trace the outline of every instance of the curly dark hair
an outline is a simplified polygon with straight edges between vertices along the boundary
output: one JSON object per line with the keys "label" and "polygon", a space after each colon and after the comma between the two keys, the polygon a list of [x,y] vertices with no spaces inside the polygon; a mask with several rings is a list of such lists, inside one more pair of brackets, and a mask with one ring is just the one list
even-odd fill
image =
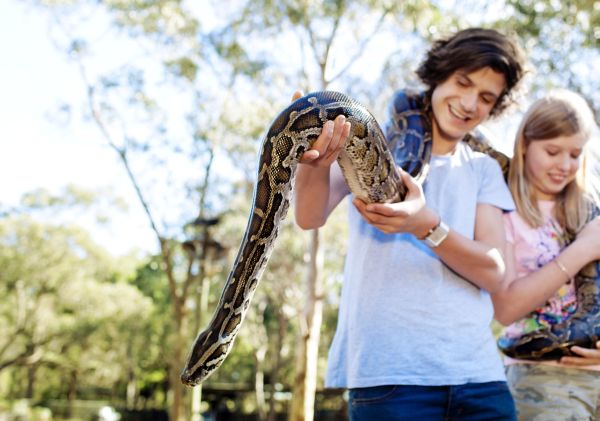
{"label": "curly dark hair", "polygon": [[514,92],[526,71],[526,63],[525,54],[515,39],[492,29],[478,28],[470,28],[458,32],[448,38],[435,41],[422,62],[416,72],[423,83],[428,87],[427,95],[429,99],[437,85],[444,82],[457,70],[463,70],[469,73],[485,67],[489,67],[505,76],[506,86],[490,113],[491,116],[497,116],[510,105],[514,102]]}

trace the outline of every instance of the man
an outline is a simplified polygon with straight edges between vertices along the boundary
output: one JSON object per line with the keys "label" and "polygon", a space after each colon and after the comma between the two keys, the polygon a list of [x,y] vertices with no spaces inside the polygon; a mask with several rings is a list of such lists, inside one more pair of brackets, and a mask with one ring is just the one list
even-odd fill
{"label": "man", "polygon": [[[394,112],[386,134],[391,145],[432,141],[430,169],[423,186],[419,185],[406,173],[401,173],[409,193],[403,202],[391,204],[367,204],[354,197],[349,214],[349,237],[343,288],[336,333],[330,350],[326,386],[349,388],[349,412],[351,420],[492,420],[515,420],[514,407],[489,325],[493,312],[489,293],[501,288],[504,277],[502,210],[512,210],[514,206],[497,162],[488,156],[471,150],[462,140],[490,115],[498,115],[511,100],[511,94],[524,74],[524,62],[521,50],[515,42],[494,30],[472,28],[434,43],[417,73],[428,89],[422,93],[399,92],[392,108]],[[312,148],[302,156],[295,183],[295,211],[297,224],[306,230],[322,226],[330,213],[349,192],[336,160],[349,134],[350,125],[342,115],[327,123]],[[391,150],[400,166],[406,155],[400,146]],[[416,123],[406,117],[415,113],[420,117]]]}

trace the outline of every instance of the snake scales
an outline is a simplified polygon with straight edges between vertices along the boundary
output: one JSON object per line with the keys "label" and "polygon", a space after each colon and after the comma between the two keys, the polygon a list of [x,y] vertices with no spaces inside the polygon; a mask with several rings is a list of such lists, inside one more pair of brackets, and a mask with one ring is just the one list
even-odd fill
{"label": "snake scales", "polygon": [[[421,112],[423,97],[416,98],[417,106],[411,101],[412,110],[405,111],[406,98],[396,95],[392,105],[392,116],[388,132],[389,144],[376,120],[362,105],[341,93],[326,91],[309,94],[295,101],[275,118],[264,139],[258,165],[258,174],[251,211],[244,237],[212,318],[207,327],[199,333],[192,346],[180,379],[185,385],[193,386],[202,382],[220,366],[228,354],[249,308],[251,300],[272,250],[280,224],[287,214],[296,169],[302,153],[310,148],[320,133],[323,123],[343,114],[351,124],[350,135],[338,159],[341,168],[351,193],[367,202],[394,202],[403,200],[406,192],[395,163],[400,162],[403,169],[421,182],[426,176],[432,143],[430,133],[431,122],[426,114]],[[468,136],[466,140],[471,147],[497,159],[506,174],[509,159],[478,138]],[[513,344],[525,352],[534,351],[543,353],[549,346],[537,339],[526,343]],[[417,141],[407,142],[407,135],[416,125],[423,134]],[[594,302],[597,315],[600,294],[596,293],[588,299]],[[599,282],[596,270],[595,281]]]}

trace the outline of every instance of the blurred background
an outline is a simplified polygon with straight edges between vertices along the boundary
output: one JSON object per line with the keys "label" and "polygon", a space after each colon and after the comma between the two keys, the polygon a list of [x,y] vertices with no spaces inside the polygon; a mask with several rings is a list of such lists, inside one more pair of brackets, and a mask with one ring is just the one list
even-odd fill
{"label": "blurred background", "polygon": [[183,388],[178,377],[193,338],[209,320],[245,230],[256,174],[257,157],[265,130],[298,88],[305,92],[326,89],[343,91],[365,104],[382,123],[385,119],[388,101],[396,89],[419,85],[414,72],[431,40],[469,26],[487,26],[518,35],[532,65],[518,105],[500,119],[485,124],[495,147],[511,155],[513,138],[524,108],[552,88],[568,88],[583,94],[600,118],[600,2],[588,0],[556,1],[290,0],[0,0],[0,266],[0,420],[345,420],[345,395],[340,391],[322,389],[327,350],[335,330],[345,246],[345,203],[320,231],[303,232],[287,219],[232,352],[222,367],[199,388]]}

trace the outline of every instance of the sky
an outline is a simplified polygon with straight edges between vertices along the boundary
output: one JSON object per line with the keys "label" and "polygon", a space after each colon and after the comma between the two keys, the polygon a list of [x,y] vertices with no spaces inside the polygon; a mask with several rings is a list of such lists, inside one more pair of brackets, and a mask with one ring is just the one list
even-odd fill
{"label": "sky", "polygon": [[[0,0],[0,52],[2,56],[0,71],[0,176],[0,203],[7,205],[16,205],[23,193],[40,188],[45,188],[56,194],[68,184],[73,183],[83,188],[96,189],[108,188],[124,198],[132,197],[132,188],[113,151],[103,144],[98,132],[88,125],[81,123],[78,116],[71,117],[68,125],[53,123],[49,117],[59,117],[58,121],[65,117],[58,110],[62,102],[78,103],[82,97],[82,86],[80,77],[73,65],[67,62],[50,40],[48,16],[16,0]],[[93,237],[117,256],[132,250],[156,251],[156,242],[137,203],[131,200],[128,212],[116,212],[112,225],[96,228],[90,215],[82,215],[74,222],[94,230]]]}
{"label": "sky", "polygon": [[[67,185],[73,183],[80,187],[92,189],[109,189],[129,202],[129,211],[112,213],[110,226],[97,227],[91,214],[78,216],[74,222],[90,230],[97,241],[115,254],[124,254],[131,250],[157,251],[156,242],[123,168],[114,152],[104,144],[97,128],[92,124],[84,122],[84,116],[75,112],[69,114],[58,111],[61,104],[68,103],[77,107],[84,97],[83,84],[76,68],[53,43],[50,34],[51,23],[49,15],[18,0],[0,0],[0,50],[2,57],[0,72],[0,175],[4,182],[0,184],[0,204],[15,206],[23,194],[42,187],[56,194]],[[124,54],[121,48],[114,51],[115,55]]]}
{"label": "sky", "polygon": [[[2,58],[0,69],[0,175],[3,181],[0,185],[0,203],[4,205],[16,205],[23,194],[35,189],[45,188],[56,194],[69,183],[91,189],[109,189],[130,202],[127,212],[115,212],[111,217],[111,226],[97,227],[91,215],[80,215],[75,222],[93,231],[94,238],[115,254],[123,254],[133,249],[145,251],[157,251],[156,240],[150,229],[127,176],[114,151],[105,145],[98,130],[93,124],[85,123],[81,113],[68,114],[59,112],[60,105],[67,102],[78,107],[84,97],[83,84],[75,66],[52,43],[49,31],[51,24],[48,15],[18,0],[0,0],[0,51]],[[495,138],[501,140],[497,145],[505,152],[510,154],[512,140],[520,117],[518,113],[500,122],[488,125]],[[115,49],[114,55],[124,54],[122,49]]]}

